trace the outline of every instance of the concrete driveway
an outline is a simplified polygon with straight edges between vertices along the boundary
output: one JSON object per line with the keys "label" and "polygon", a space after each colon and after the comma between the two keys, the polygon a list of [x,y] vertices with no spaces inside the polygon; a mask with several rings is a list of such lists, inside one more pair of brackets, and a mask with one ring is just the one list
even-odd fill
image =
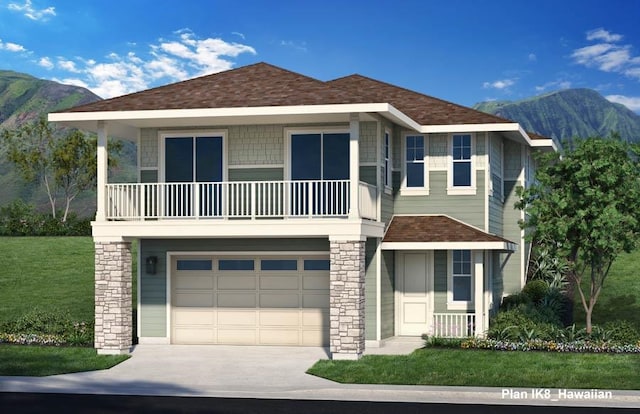
{"label": "concrete driveway", "polygon": [[[607,407],[640,407],[640,391],[613,391],[613,398],[605,400],[559,400],[504,399],[502,388],[470,387],[412,386],[340,384],[306,374],[306,370],[318,360],[329,358],[325,348],[291,347],[164,345],[137,345],[130,359],[108,370],[43,377],[0,377],[0,392],[42,392],[65,393],[187,396],[294,399],[370,401],[385,401],[499,404],[524,405],[602,406]],[[420,344],[399,342],[379,349],[372,349],[366,353],[409,353]]]}

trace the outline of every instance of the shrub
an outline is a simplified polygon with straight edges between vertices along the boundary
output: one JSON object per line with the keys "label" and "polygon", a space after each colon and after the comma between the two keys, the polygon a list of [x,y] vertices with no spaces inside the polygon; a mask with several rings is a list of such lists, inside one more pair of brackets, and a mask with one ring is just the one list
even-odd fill
{"label": "shrub", "polygon": [[537,279],[538,280],[533,280],[527,283],[522,290],[522,294],[528,296],[532,302],[537,303],[541,301],[549,292],[549,287],[547,283],[543,280]]}
{"label": "shrub", "polygon": [[559,326],[559,321],[557,315],[550,310],[542,309],[538,308],[531,303],[527,303],[498,313],[492,320],[488,332],[488,337],[496,339],[523,340],[534,338],[551,338],[553,334]]}
{"label": "shrub", "polygon": [[91,236],[91,230],[90,219],[86,218],[80,218],[74,212],[69,213],[65,222],[48,214],[40,213],[36,211],[34,206],[18,199],[0,209],[0,235],[5,236]]}
{"label": "shrub", "polygon": [[63,344],[81,346],[92,345],[93,341],[93,322],[83,322],[73,321],[68,313],[63,311],[44,311],[35,309],[14,321],[5,322],[0,328],[0,342],[7,342],[25,344],[60,345]]}
{"label": "shrub", "polygon": [[618,343],[624,343],[628,344],[638,342],[640,341],[640,331],[631,322],[624,320],[618,320],[605,323],[602,328],[606,333],[608,340]]}
{"label": "shrub", "polygon": [[504,297],[501,305],[501,309],[508,310],[523,304],[527,304],[531,302],[530,297],[522,293],[517,293]]}

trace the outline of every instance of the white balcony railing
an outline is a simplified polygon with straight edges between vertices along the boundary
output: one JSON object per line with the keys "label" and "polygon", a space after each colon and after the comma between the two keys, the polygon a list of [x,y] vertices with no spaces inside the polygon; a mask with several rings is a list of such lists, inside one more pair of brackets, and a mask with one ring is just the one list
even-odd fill
{"label": "white balcony railing", "polygon": [[[323,180],[319,181],[271,181],[184,183],[141,183],[107,184],[106,189],[106,220],[130,220],[192,218],[242,218],[246,219],[300,217],[316,218],[323,217],[345,217],[349,215],[350,201],[350,180]],[[360,217],[377,220],[377,187],[364,183],[359,183],[359,199]]]}
{"label": "white balcony railing", "polygon": [[461,338],[475,336],[475,313],[434,313],[433,320],[432,336],[450,338]]}

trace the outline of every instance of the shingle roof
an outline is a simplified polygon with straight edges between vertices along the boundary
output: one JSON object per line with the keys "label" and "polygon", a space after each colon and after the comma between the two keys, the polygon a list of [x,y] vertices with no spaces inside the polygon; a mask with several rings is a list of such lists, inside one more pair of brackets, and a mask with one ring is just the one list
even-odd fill
{"label": "shingle roof", "polygon": [[63,112],[129,111],[138,110],[221,108],[333,104],[362,102],[347,92],[329,86],[321,81],[265,63],[258,63],[243,67],[196,78],[73,108]]}
{"label": "shingle roof", "polygon": [[367,97],[373,102],[388,102],[417,122],[422,125],[478,124],[495,123],[513,123],[513,121],[456,104],[393,85],[355,74],[327,82],[327,84],[352,93]]}
{"label": "shingle roof", "polygon": [[389,103],[422,125],[478,124],[514,122],[499,117],[356,74],[331,81],[325,82],[262,62],[242,67],[167,85],[68,109],[60,112],[97,112],[184,109],[223,108],[314,105],[369,103]]}
{"label": "shingle roof", "polygon": [[498,236],[488,233],[444,215],[418,215],[414,216],[394,216],[389,226],[383,239],[383,242],[417,242],[421,243],[450,242],[502,242],[514,244],[513,242]]}

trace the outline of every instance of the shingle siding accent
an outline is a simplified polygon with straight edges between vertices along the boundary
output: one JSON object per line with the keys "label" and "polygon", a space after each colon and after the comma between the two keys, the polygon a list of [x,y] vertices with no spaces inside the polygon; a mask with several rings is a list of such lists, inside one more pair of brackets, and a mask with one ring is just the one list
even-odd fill
{"label": "shingle siding accent", "polygon": [[154,128],[142,128],[140,131],[140,144],[138,150],[140,153],[140,168],[158,168],[158,131]]}
{"label": "shingle siding accent", "polygon": [[378,160],[376,159],[377,137],[377,122],[371,121],[373,122],[360,122],[360,138],[359,142],[360,146],[360,163],[374,163]]}
{"label": "shingle siding accent", "polygon": [[132,272],[131,243],[115,242],[109,243],[95,242],[95,347],[99,353],[112,354],[128,353],[132,345]]}
{"label": "shingle siding accent", "polygon": [[448,162],[448,134],[428,134],[429,152],[429,170],[447,170]]}
{"label": "shingle siding accent", "polygon": [[244,126],[232,126],[228,127],[228,163],[230,166],[239,165],[280,165],[284,164],[284,127],[281,125],[248,125]]}
{"label": "shingle siding accent", "polygon": [[330,259],[331,263],[330,276],[330,350],[333,359],[358,359],[364,351],[365,309],[365,242],[358,240],[350,240],[348,241],[330,241]]}

